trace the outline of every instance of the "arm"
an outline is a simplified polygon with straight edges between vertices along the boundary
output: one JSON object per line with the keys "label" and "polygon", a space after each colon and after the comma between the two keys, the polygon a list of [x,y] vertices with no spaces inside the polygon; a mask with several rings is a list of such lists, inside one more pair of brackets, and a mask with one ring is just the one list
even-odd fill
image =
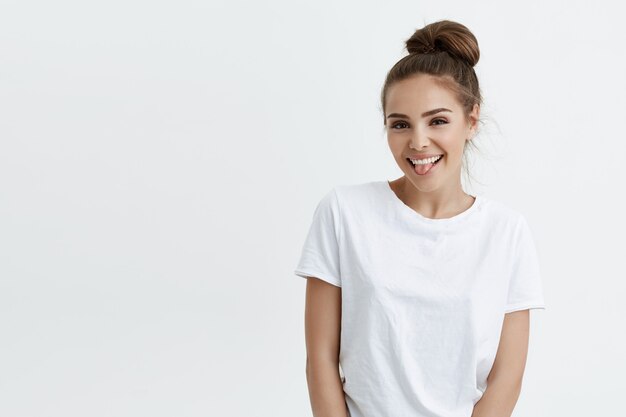
{"label": "arm", "polygon": [[521,392],[522,381],[527,357],[529,337],[529,309],[506,313],[501,336],[493,367],[487,379],[487,388],[479,401],[475,404],[472,417],[510,417]]}
{"label": "arm", "polygon": [[305,334],[307,355],[306,364],[306,375],[312,409],[314,417],[349,417],[339,371],[339,360],[341,317],[341,288],[314,277],[307,278],[305,317]]}

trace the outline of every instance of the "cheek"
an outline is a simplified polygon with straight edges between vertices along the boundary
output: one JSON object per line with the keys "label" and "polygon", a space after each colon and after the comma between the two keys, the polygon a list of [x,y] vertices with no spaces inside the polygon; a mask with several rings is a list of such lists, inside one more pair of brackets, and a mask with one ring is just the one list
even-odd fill
{"label": "cheek", "polygon": [[446,153],[452,156],[462,155],[465,144],[465,140],[458,137],[447,137],[449,138],[444,138],[439,141],[440,146]]}
{"label": "cheek", "polygon": [[389,148],[394,155],[396,156],[400,156],[405,146],[405,143],[401,141],[394,138],[388,138],[388,144]]}

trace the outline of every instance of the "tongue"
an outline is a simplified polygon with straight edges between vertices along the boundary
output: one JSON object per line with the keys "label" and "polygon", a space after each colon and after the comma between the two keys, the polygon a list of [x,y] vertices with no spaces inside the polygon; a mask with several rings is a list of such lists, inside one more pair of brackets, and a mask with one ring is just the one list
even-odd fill
{"label": "tongue", "polygon": [[434,165],[434,163],[429,163],[431,164],[419,164],[415,165],[415,172],[420,175],[423,175],[427,173]]}

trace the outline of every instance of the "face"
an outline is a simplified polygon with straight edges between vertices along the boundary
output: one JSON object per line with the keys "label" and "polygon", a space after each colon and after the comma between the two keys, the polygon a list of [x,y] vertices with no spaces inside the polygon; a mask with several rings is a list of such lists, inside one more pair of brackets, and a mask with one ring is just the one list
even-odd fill
{"label": "face", "polygon": [[[440,188],[450,190],[455,187],[461,187],[460,178],[463,152],[466,141],[474,135],[479,109],[477,104],[467,120],[461,105],[452,91],[437,83],[432,75],[420,74],[410,78],[394,83],[387,92],[386,105],[386,130],[390,149],[397,163],[409,181],[420,191],[432,191]],[[432,160],[414,165],[409,159],[422,158],[443,155],[433,165]]]}

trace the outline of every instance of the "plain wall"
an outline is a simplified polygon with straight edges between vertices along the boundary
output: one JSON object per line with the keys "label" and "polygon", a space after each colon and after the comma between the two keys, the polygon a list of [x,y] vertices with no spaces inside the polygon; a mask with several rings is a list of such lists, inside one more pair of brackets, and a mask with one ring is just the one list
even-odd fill
{"label": "plain wall", "polygon": [[623,45],[626,29],[617,3],[607,1],[441,2],[405,1],[144,1],[136,0],[90,2],[0,1],[0,399],[0,415],[13,417],[310,416],[305,374],[304,315],[305,280],[293,274],[316,203],[334,185],[397,178],[402,174],[388,149],[378,96],[388,69],[405,54],[404,43],[414,30],[439,19],[458,20],[477,36],[482,54],[476,68],[484,96],[483,125],[475,141],[485,154],[477,156],[472,170],[477,181],[466,188],[517,208],[527,216],[539,251],[547,310],[531,312],[531,341],[523,388],[514,417],[619,415],[626,371],[624,240],[626,203],[624,197],[626,62]]}

